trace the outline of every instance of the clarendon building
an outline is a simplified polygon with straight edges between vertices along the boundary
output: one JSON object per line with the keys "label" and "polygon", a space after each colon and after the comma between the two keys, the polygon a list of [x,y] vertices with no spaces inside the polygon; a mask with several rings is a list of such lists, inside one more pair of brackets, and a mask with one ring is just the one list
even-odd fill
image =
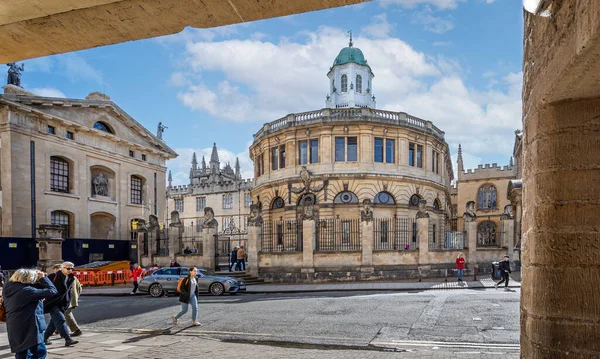
{"label": "clarendon building", "polygon": [[[221,167],[216,144],[214,144],[208,166],[203,156],[199,165],[195,152],[192,158],[188,185],[172,185],[172,179],[169,172],[167,193],[168,199],[168,212],[177,211],[178,219],[183,228],[180,237],[180,244],[172,255],[181,254],[202,254],[203,250],[201,235],[204,222],[204,211],[207,206],[214,210],[214,218],[218,221],[219,233],[227,235],[226,240],[222,240],[223,249],[219,252],[227,259],[231,246],[230,240],[237,245],[245,243],[247,228],[247,219],[252,201],[250,192],[253,186],[253,181],[242,178],[239,161],[237,157],[234,168],[228,163]],[[179,263],[187,263],[186,258],[179,258]],[[171,218],[165,218],[165,224],[170,225]]]}
{"label": "clarendon building", "polygon": [[166,205],[166,161],[178,155],[160,139],[145,128],[103,94],[96,92],[90,94],[84,99],[50,98],[37,96],[13,85],[6,85],[0,99],[0,159],[1,237],[36,238],[36,228],[45,223],[62,226],[62,237],[70,239],[115,239],[128,240],[138,235],[132,230],[132,223],[163,218]]}

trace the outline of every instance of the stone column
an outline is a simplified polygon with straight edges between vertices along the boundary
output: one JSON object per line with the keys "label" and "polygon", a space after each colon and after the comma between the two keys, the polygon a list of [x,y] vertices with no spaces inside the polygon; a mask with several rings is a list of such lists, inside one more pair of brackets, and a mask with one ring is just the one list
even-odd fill
{"label": "stone column", "polygon": [[183,224],[180,222],[177,222],[169,224],[168,237],[169,254],[174,260],[176,255],[181,254],[181,240],[183,228]]}
{"label": "stone column", "polygon": [[215,257],[216,253],[216,243],[217,239],[216,236],[218,232],[218,221],[214,217],[214,210],[210,207],[205,207],[204,212],[205,213],[202,233],[203,239],[203,259],[205,268],[211,270],[218,270],[221,268],[217,268],[217,262]]}
{"label": "stone column", "polygon": [[466,232],[466,238],[468,249],[468,256],[467,261],[468,267],[472,269],[477,266],[476,254],[477,246],[477,225],[476,218],[472,218],[463,216],[464,224],[464,229]]}
{"label": "stone column", "polygon": [[262,226],[250,225],[248,228],[248,233],[247,250],[248,260],[246,266],[246,272],[253,276],[257,277],[259,273],[259,257],[258,259],[260,249],[259,245],[262,232]]}
{"label": "stone column", "polygon": [[426,209],[426,200],[419,200],[419,211],[416,216],[417,228],[417,238],[419,249],[419,265],[420,267],[425,264],[429,264],[428,258],[429,246],[429,215]]}
{"label": "stone column", "polygon": [[501,216],[502,236],[502,246],[507,248],[510,261],[513,262],[514,258],[514,224],[515,220],[505,215]]}
{"label": "stone column", "polygon": [[302,224],[303,226],[303,264],[301,269],[302,273],[315,273],[314,264],[314,258],[315,238],[316,228],[314,219],[310,219],[308,220],[303,220]]}
{"label": "stone column", "polygon": [[372,261],[373,254],[373,241],[374,237],[373,228],[373,220],[366,221],[361,221],[361,239],[362,253],[361,272],[370,273],[374,273],[373,260]]}
{"label": "stone column", "polygon": [[38,269],[48,273],[52,270],[52,266],[56,264],[63,263],[62,254],[62,243],[64,240],[62,237],[62,232],[63,228],[60,226],[47,224],[43,224],[38,227],[38,238],[35,239],[39,244],[39,257],[37,265]]}

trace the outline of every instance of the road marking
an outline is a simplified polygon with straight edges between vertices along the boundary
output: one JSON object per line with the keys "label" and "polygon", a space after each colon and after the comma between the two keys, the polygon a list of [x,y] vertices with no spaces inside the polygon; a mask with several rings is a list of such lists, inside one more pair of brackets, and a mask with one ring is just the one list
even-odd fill
{"label": "road marking", "polygon": [[505,330],[505,328],[503,327],[493,327],[494,330]]}
{"label": "road marking", "polygon": [[407,346],[432,347],[434,346],[446,348],[481,349],[494,350],[520,350],[520,344],[497,343],[499,344],[479,343],[453,342],[416,341],[406,340],[393,340],[391,341],[372,341],[370,344],[374,346],[400,346],[398,347]]}
{"label": "road marking", "polygon": [[482,319],[478,317],[474,317],[473,320],[474,321],[481,321]]}

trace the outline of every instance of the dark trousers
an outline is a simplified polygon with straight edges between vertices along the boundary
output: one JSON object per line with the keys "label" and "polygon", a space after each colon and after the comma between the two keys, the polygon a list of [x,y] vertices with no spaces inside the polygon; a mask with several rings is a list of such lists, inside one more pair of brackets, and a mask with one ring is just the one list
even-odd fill
{"label": "dark trousers", "polygon": [[509,283],[509,273],[507,272],[503,272],[501,273],[502,277],[502,280],[496,284],[499,286],[504,282],[505,282],[505,287],[508,287]]}
{"label": "dark trousers", "polygon": [[132,292],[135,293],[137,292],[138,288],[138,284],[137,280],[134,279],[133,283],[134,287]]}
{"label": "dark trousers", "polygon": [[65,318],[63,310],[57,306],[50,308],[49,312],[51,319],[47,326],[46,330],[44,334],[44,340],[48,339],[54,332],[57,329],[61,337],[65,339],[70,339],[70,335],[67,327]]}
{"label": "dark trousers", "polygon": [[244,259],[239,259],[238,257],[237,261],[237,265],[240,271],[245,271],[245,263]]}
{"label": "dark trousers", "polygon": [[42,342],[35,346],[29,348],[29,349],[19,352],[15,353],[15,359],[45,359],[47,354],[46,347],[44,343]]}
{"label": "dark trousers", "polygon": [[232,271],[232,269],[234,266],[235,270],[238,270],[238,266],[237,259],[233,259],[235,260],[232,260],[229,267],[229,271]]}

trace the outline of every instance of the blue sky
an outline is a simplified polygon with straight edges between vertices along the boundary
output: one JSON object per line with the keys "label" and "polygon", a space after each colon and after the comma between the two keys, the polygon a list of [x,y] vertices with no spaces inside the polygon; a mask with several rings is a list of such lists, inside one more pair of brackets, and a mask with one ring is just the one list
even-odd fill
{"label": "blue sky", "polygon": [[94,90],[106,93],[117,104],[154,133],[159,120],[168,126],[163,137],[181,156],[167,165],[173,172],[175,184],[186,184],[192,152],[208,155],[213,142],[218,144],[222,161],[233,161],[239,156],[245,176],[252,177],[252,166],[247,153],[253,134],[265,123],[294,112],[302,112],[322,108],[328,89],[327,72],[336,55],[348,43],[346,31],[353,30],[354,45],[362,50],[375,74],[373,88],[378,108],[405,112],[431,121],[444,131],[455,159],[458,143],[462,143],[466,167],[475,167],[480,163],[507,164],[512,151],[514,130],[521,127],[522,6],[520,1],[495,0],[376,0],[368,3],[206,30],[186,29],[179,34],[36,59],[26,61],[22,84],[26,89],[47,96],[82,98]]}

